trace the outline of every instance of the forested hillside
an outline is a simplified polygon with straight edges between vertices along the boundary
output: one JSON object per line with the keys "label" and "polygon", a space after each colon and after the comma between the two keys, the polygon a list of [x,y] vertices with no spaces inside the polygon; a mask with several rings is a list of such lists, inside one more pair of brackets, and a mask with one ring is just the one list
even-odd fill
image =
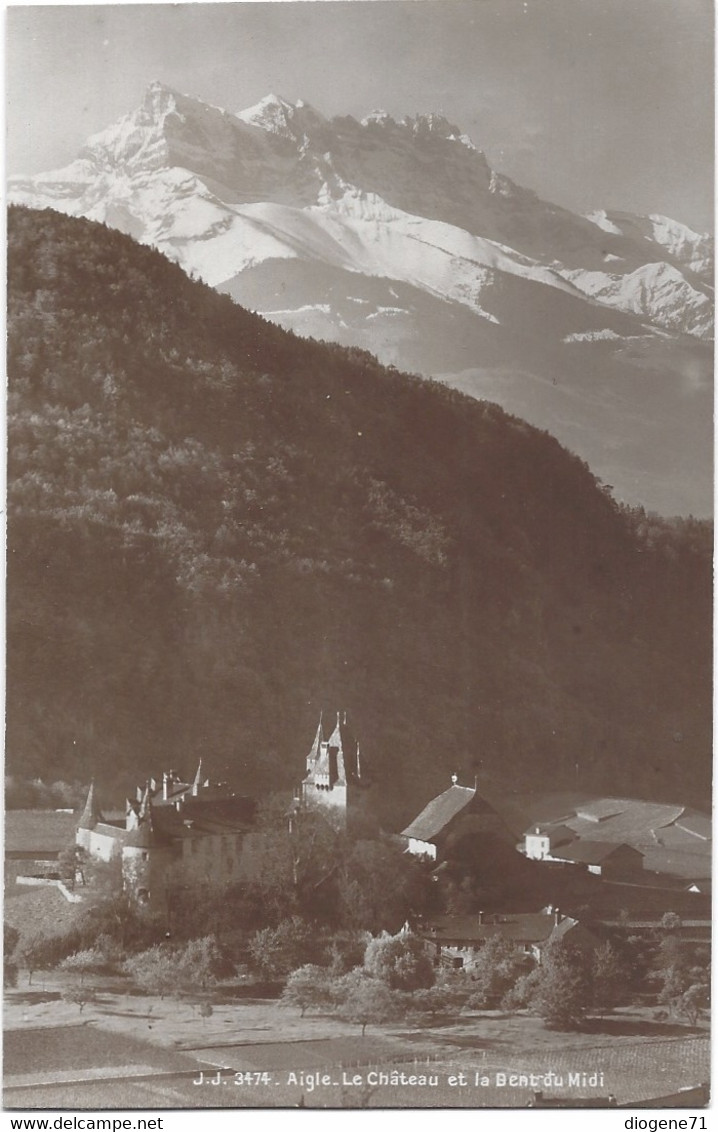
{"label": "forested hillside", "polygon": [[9,223],[9,530],[7,770],[15,774],[83,780],[94,776],[110,794],[170,765],[188,774],[202,754],[208,774],[229,778],[246,794],[292,786],[301,775],[320,709],[349,711],[386,821],[402,822],[456,771],[494,791],[571,786],[705,804],[711,771],[711,531],[693,519],[669,522],[620,509],[582,463],[551,438],[490,405],[380,366],[368,353],[297,339],[189,278],[159,254],[106,227],[50,212],[11,209]]}

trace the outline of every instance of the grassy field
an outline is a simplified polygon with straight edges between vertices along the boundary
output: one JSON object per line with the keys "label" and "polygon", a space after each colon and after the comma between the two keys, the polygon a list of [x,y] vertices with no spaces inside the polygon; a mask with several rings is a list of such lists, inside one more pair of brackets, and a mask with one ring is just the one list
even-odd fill
{"label": "grassy field", "polygon": [[[97,1000],[79,1013],[77,1006],[61,1000],[62,978],[51,974],[45,992],[24,986],[8,993],[5,1014],[5,1106],[12,1108],[145,1108],[292,1107],[523,1107],[537,1089],[563,1098],[615,1096],[619,1103],[640,1102],[709,1079],[709,1042],[706,1030],[651,1021],[650,1012],[622,1011],[580,1033],[551,1032],[537,1018],[486,1012],[463,1015],[440,1024],[373,1027],[362,1037],[357,1027],[331,1016],[309,1015],[303,1018],[272,1000],[227,1000],[216,994],[211,1018],[200,1018],[194,1004],[97,989]],[[552,1072],[553,1078],[532,1083],[529,1076]],[[569,1074],[601,1074],[597,1079],[571,1079]],[[511,1085],[511,1073],[526,1078]]]}
{"label": "grassy field", "polygon": [[5,815],[5,851],[59,851],[74,841],[77,817],[73,812],[49,810],[6,810]]}

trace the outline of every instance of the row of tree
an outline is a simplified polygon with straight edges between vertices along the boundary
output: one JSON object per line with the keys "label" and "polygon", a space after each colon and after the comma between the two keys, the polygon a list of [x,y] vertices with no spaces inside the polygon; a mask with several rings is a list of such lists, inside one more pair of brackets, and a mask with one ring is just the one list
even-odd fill
{"label": "row of tree", "polygon": [[363,1026],[413,1015],[433,1016],[471,1009],[528,1010],[556,1028],[581,1027],[588,1015],[605,1014],[642,996],[647,988],[668,1013],[695,1023],[709,1006],[710,972],[707,953],[681,939],[677,917],[665,916],[664,925],[652,940],[625,937],[605,941],[595,949],[577,947],[558,940],[545,949],[538,964],[497,935],[474,954],[468,969],[455,970],[434,966],[421,937],[405,929],[395,934],[349,930],[329,931],[296,915],[255,931],[178,940],[161,933],[162,923],[122,897],[102,901],[82,917],[78,925],[61,935],[19,938],[14,929],[5,927],[5,980],[12,985],[21,966],[30,972],[57,968],[78,978],[67,994],[83,1008],[93,993],[85,979],[120,972],[146,993],[172,997],[205,996],[219,983],[242,975],[281,987],[281,1003],[300,1009],[330,1012]]}

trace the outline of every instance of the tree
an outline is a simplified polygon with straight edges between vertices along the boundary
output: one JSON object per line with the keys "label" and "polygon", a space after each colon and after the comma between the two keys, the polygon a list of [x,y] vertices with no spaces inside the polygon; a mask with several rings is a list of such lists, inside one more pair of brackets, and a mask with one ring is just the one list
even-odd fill
{"label": "tree", "polygon": [[401,932],[394,936],[384,933],[369,943],[365,952],[364,965],[367,972],[384,983],[392,990],[412,991],[430,987],[434,984],[435,976],[433,965],[422,940],[413,934]]}
{"label": "tree", "polygon": [[227,886],[208,882],[199,889],[187,886],[179,876],[176,883],[169,882],[167,889],[167,901],[168,907],[167,924],[173,939],[190,939],[199,937],[211,923],[214,936],[225,946],[227,942],[241,935],[243,945],[248,928],[260,928],[266,921],[266,912],[256,888],[244,885]]}
{"label": "tree", "polygon": [[17,963],[15,959],[15,953],[19,940],[19,934],[18,930],[8,923],[4,921],[3,930],[3,983],[4,987],[9,988],[16,986],[17,980]]}
{"label": "tree", "polygon": [[690,985],[680,996],[675,1004],[676,1013],[685,1016],[691,1025],[695,1025],[698,1020],[710,1007],[710,982],[700,981]]}
{"label": "tree", "polygon": [[303,1018],[307,1009],[318,1009],[331,1005],[333,1000],[331,982],[331,976],[327,969],[313,964],[306,964],[290,973],[280,999],[281,1004],[299,1008]]}
{"label": "tree", "polygon": [[231,973],[233,967],[226,959],[212,935],[189,941],[181,948],[173,952],[176,985],[182,990],[189,991],[199,987],[204,990],[213,985],[221,978]]}
{"label": "tree", "polygon": [[662,916],[660,925],[663,933],[671,933],[676,932],[681,928],[682,922],[681,917],[676,913],[672,911],[667,911]]}
{"label": "tree", "polygon": [[371,934],[367,931],[348,930],[335,933],[330,937],[325,949],[325,962],[328,961],[332,976],[340,976],[363,964],[366,948],[371,939]]}
{"label": "tree", "polygon": [[69,884],[71,889],[74,889],[78,880],[83,887],[87,884],[86,876],[90,860],[89,855],[84,848],[73,843],[61,851],[58,855],[58,870],[61,879]]}
{"label": "tree", "polygon": [[387,838],[379,837],[353,839],[349,837],[346,847],[346,853],[340,885],[341,918],[345,927],[365,929],[374,933],[398,928],[409,916],[422,913],[429,898],[429,884],[425,871],[397,845]]}
{"label": "tree", "polygon": [[70,987],[64,989],[61,996],[63,1000],[78,1005],[80,1014],[83,1012],[84,1008],[88,1003],[96,1001],[96,995],[91,989],[81,985]]}
{"label": "tree", "polygon": [[700,951],[669,929],[663,937],[655,954],[652,978],[658,989],[658,1002],[667,1006],[675,1013],[696,1020],[703,1009],[707,1006],[710,982],[709,966]]}
{"label": "tree", "polygon": [[420,1014],[426,1014],[432,1018],[460,1008],[465,1002],[468,997],[468,987],[463,989],[463,993],[453,986],[438,983],[431,987],[413,991],[410,997],[410,1009]]}
{"label": "tree", "polygon": [[322,815],[304,811],[295,814],[290,825],[287,813],[287,799],[276,794],[260,809],[257,820],[257,831],[252,835],[253,883],[260,893],[267,918],[287,919],[301,912],[326,919],[335,917],[339,905],[337,884],[345,852],[345,835],[332,827]]}
{"label": "tree", "polygon": [[339,1017],[361,1026],[363,1037],[368,1025],[388,1021],[398,1013],[398,998],[383,981],[369,976],[358,968],[337,981],[336,992],[339,1002],[337,1010]]}
{"label": "tree", "polygon": [[592,990],[590,974],[590,963],[585,953],[562,940],[557,940],[545,949],[530,1004],[550,1028],[578,1029],[583,1022],[592,1002]]}
{"label": "tree", "polygon": [[165,995],[175,992],[177,986],[175,978],[175,966],[171,950],[165,945],[155,945],[150,948],[134,955],[125,961],[123,969],[140,988],[150,994],[157,994],[163,999]]}
{"label": "tree", "polygon": [[691,950],[688,944],[676,934],[667,933],[661,940],[654,957],[652,979],[658,988],[658,1001],[673,1008],[692,981],[690,973],[692,962]]}
{"label": "tree", "polygon": [[107,967],[107,959],[99,950],[93,948],[75,952],[62,960],[59,964],[59,969],[80,975],[80,984],[84,983],[84,979],[86,974],[103,972]]}
{"label": "tree", "polygon": [[535,995],[541,972],[538,966],[532,970],[519,976],[513,986],[505,992],[501,1002],[502,1008],[509,1011],[524,1009],[531,1006]]}
{"label": "tree", "polygon": [[158,944],[127,959],[124,964],[124,970],[138,986],[152,994],[176,996],[201,989],[205,990],[212,985],[230,969],[214,939],[210,936],[190,941],[182,947],[173,947],[166,943]]}
{"label": "tree", "polygon": [[627,1000],[630,974],[627,964],[619,952],[609,940],[598,947],[594,953],[591,972],[593,984],[593,1007],[603,1013],[608,1012]]}
{"label": "tree", "polygon": [[298,915],[282,921],[276,928],[261,929],[251,937],[248,948],[254,966],[264,977],[276,979],[286,977],[290,972],[312,960],[316,951],[315,933]]}
{"label": "tree", "polygon": [[113,940],[122,953],[145,948],[165,932],[166,922],[149,908],[140,907],[126,892],[116,892],[113,887],[114,871],[103,873],[109,887],[102,886],[98,892],[96,901],[88,906],[78,921],[78,930],[85,946],[92,946],[100,936]]}
{"label": "tree", "polygon": [[214,1011],[212,1005],[206,1001],[202,1001],[197,1006],[197,1011],[203,1022],[203,1026],[206,1025],[206,1019],[213,1016]]}
{"label": "tree", "polygon": [[27,969],[30,983],[34,972],[38,970],[47,970],[53,968],[72,951],[77,941],[76,935],[49,935],[42,932],[37,932],[23,939],[18,948],[17,955],[19,964]]}
{"label": "tree", "polygon": [[504,995],[512,988],[521,974],[525,973],[528,959],[523,955],[508,941],[496,935],[489,938],[478,952],[472,965],[471,972],[473,983],[473,992],[469,1001],[470,1006],[480,1009],[485,1009],[499,1004]]}

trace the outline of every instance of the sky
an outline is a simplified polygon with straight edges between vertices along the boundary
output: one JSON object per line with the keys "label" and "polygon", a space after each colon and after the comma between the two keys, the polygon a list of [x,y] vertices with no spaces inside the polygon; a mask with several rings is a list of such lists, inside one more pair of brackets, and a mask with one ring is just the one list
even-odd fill
{"label": "sky", "polygon": [[137,107],[148,83],[155,80],[233,111],[248,107],[270,92],[307,101],[327,116],[385,110],[397,117],[440,109],[485,151],[491,165],[547,198],[582,213],[602,207],[667,214],[702,231],[713,225],[713,0],[276,0],[266,3],[6,6],[6,166],[8,174],[40,172],[68,164],[86,138]]}

